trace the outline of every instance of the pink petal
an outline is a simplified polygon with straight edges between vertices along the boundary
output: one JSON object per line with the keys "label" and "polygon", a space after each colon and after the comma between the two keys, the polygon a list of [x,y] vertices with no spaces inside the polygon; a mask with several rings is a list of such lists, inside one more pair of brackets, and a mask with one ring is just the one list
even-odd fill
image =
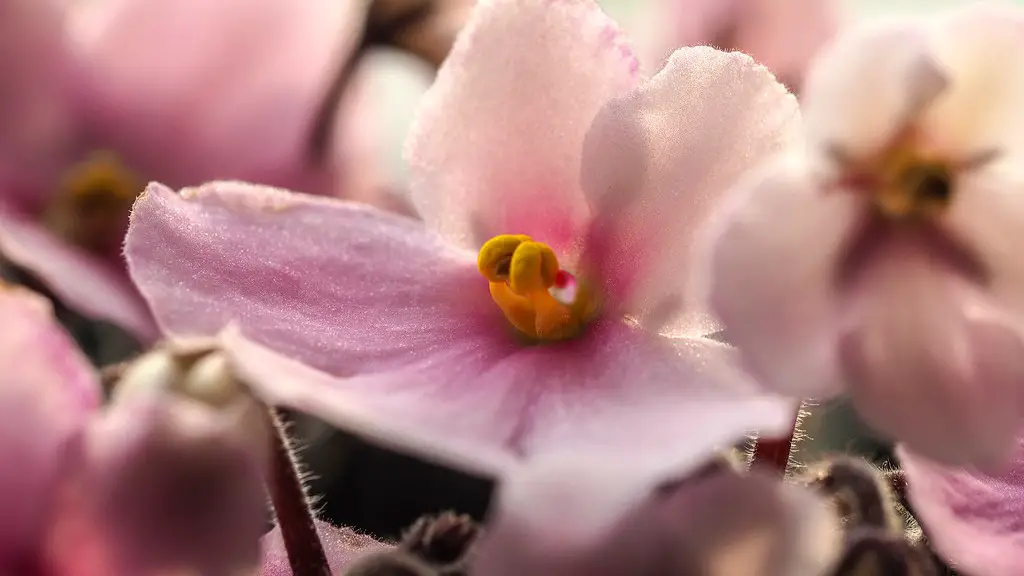
{"label": "pink petal", "polygon": [[56,484],[65,455],[63,451],[70,439],[79,432],[89,416],[100,404],[100,391],[96,376],[67,334],[56,324],[48,301],[21,288],[0,287],[0,316],[3,328],[0,332],[0,404],[3,408],[3,416],[0,420],[0,467],[6,472],[0,476],[0,508],[3,512],[0,528],[0,564],[30,551],[30,547],[37,545],[56,494]]}
{"label": "pink petal", "polygon": [[596,211],[587,255],[599,269],[610,304],[623,303],[625,312],[672,331],[709,332],[715,330],[695,305],[689,285],[695,238],[699,227],[743,173],[796,139],[799,131],[797,102],[768,72],[745,55],[701,47],[678,50],[663,70],[639,89],[603,108],[585,142],[583,185]]}
{"label": "pink petal", "polygon": [[475,569],[489,576],[529,574],[557,574],[561,576],[632,576],[638,574],[703,574],[722,576],[737,574],[796,575],[824,574],[838,552],[839,536],[830,509],[811,493],[771,478],[725,473],[683,479],[691,469],[660,468],[621,453],[615,461],[605,457],[590,461],[582,454],[560,455],[557,465],[541,461],[506,480],[500,488],[497,512],[481,544]]}
{"label": "pink petal", "polygon": [[919,21],[896,20],[844,34],[822,51],[808,72],[807,80],[801,93],[803,115],[812,146],[817,152],[829,155],[825,160],[836,160],[835,153],[843,158],[860,159],[875,153],[912,119],[913,115],[945,88],[946,79],[941,68],[937,68],[928,51],[926,29]]}
{"label": "pink petal", "polygon": [[95,142],[126,154],[133,167],[148,178],[185,186],[215,179],[244,179],[324,194],[333,192],[331,178],[307,156],[313,119],[333,77],[356,48],[365,3],[310,0],[296,3],[273,0],[170,0],[153,3],[146,0],[115,0],[97,3],[85,2],[74,8],[80,27],[78,42],[92,64],[92,81],[86,112]]}
{"label": "pink petal", "polygon": [[110,321],[145,341],[156,338],[157,330],[151,315],[120,264],[96,257],[61,240],[36,223],[18,214],[7,211],[0,205],[0,249],[10,261],[36,275],[64,304],[85,315]]}
{"label": "pink petal", "polygon": [[[316,526],[333,574],[342,574],[346,567],[356,559],[368,553],[389,548],[389,546],[367,535],[360,534],[348,528],[337,528],[325,522],[317,521]],[[276,527],[261,540],[264,555],[261,576],[293,576],[288,560],[280,528]]]}
{"label": "pink petal", "polygon": [[915,514],[926,532],[933,547],[958,573],[991,576],[1017,576],[1024,561],[1024,532],[1021,521],[1024,516],[1024,445],[1018,437],[1011,467],[1005,472],[994,477],[966,469],[943,467],[906,449],[900,448],[897,452],[908,482],[908,495]]}
{"label": "pink petal", "polygon": [[236,322],[247,336],[286,355],[334,374],[349,374],[393,369],[471,342],[482,329],[504,339],[503,318],[490,297],[485,279],[477,271],[475,254],[455,250],[413,220],[360,205],[234,182],[215,182],[177,194],[160,184],[152,184],[136,203],[125,247],[132,275],[165,331],[181,336],[214,335],[230,322]]}
{"label": "pink petal", "polygon": [[825,194],[816,189],[803,163],[792,157],[783,157],[751,174],[709,228],[707,261],[703,281],[708,303],[724,324],[729,340],[742,351],[747,368],[769,388],[800,397],[824,398],[840,391],[842,385],[836,366],[833,283],[837,261],[855,230],[859,214],[858,200],[852,194]]}
{"label": "pink petal", "polygon": [[1024,394],[1019,387],[1024,378],[1024,334],[1014,321],[992,307],[979,290],[948,268],[941,257],[912,232],[882,237],[880,247],[849,292],[844,310],[846,329],[839,345],[852,399],[867,423],[927,457],[949,463],[998,464],[1006,457],[1024,415]]}
{"label": "pink petal", "polygon": [[568,250],[589,213],[579,185],[580,158],[584,136],[600,107],[609,99],[627,92],[635,83],[637,63],[614,23],[600,11],[596,3],[588,0],[486,0],[479,3],[426,96],[407,148],[415,205],[428,224],[459,245],[476,249],[489,237],[498,234],[527,234],[560,250]]}
{"label": "pink petal", "polygon": [[1017,6],[994,3],[972,3],[942,14],[929,23],[930,41],[929,52],[949,80],[949,90],[926,111],[921,121],[923,130],[935,141],[933,145],[946,151],[958,152],[961,157],[996,150],[1006,154],[1024,152],[1024,121],[1019,113],[1019,105],[1024,96],[1024,21],[1024,10]]}
{"label": "pink petal", "polygon": [[48,0],[6,0],[0,4],[0,68],[4,70],[3,88],[0,92],[0,124],[4,127],[0,134],[0,180],[5,195],[25,195],[21,200],[37,202],[65,158],[63,154],[71,143],[71,112],[68,97],[74,86],[75,65],[66,46],[60,6]]}
{"label": "pink petal", "polygon": [[[337,379],[301,365],[235,334],[225,338],[239,373],[270,403],[291,407],[380,442],[488,473],[502,472],[517,459],[578,449],[620,450],[646,454],[668,466],[689,464],[757,429],[774,436],[789,428],[796,406],[788,401],[752,394],[752,388],[734,368],[729,348],[713,342],[684,339],[675,342],[643,333],[621,324],[606,324],[580,340],[562,344],[518,348],[508,346],[504,338],[488,340],[482,335],[395,370]],[[688,439],[666,443],[666,438]]]}

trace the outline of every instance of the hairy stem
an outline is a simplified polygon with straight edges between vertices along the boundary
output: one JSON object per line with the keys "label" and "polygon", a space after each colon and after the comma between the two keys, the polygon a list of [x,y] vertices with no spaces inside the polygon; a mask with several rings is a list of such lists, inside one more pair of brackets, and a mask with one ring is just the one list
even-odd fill
{"label": "hairy stem", "polygon": [[760,437],[756,440],[753,456],[751,460],[751,467],[759,466],[763,469],[775,469],[780,476],[785,474],[787,470],[794,438],[797,430],[800,417],[800,412],[798,408],[788,435],[779,439],[772,439]]}
{"label": "hairy stem", "polygon": [[267,480],[272,502],[293,576],[331,576],[329,565],[321,542],[317,533],[313,515],[297,464],[293,455],[282,414],[276,408],[268,408],[268,416],[271,423],[272,448],[271,467]]}

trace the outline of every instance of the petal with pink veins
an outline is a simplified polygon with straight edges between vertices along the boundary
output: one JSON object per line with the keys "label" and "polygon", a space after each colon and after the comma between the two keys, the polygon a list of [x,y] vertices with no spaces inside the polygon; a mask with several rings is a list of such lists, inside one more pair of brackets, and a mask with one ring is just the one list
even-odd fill
{"label": "petal with pink veins", "polygon": [[720,213],[716,215],[707,228],[705,261],[701,280],[708,305],[722,321],[729,341],[738,347],[749,370],[769,388],[797,396],[823,399],[842,390],[835,349],[838,332],[834,310],[837,300],[833,285],[840,257],[857,229],[860,213],[857,198],[850,194],[826,193],[817,189],[804,164],[797,156],[780,157],[751,173]]}
{"label": "petal with pink veins", "polygon": [[510,343],[502,315],[490,298],[486,281],[477,270],[475,254],[452,248],[417,221],[353,203],[235,182],[215,182],[179,193],[153,183],[136,203],[126,243],[126,252],[133,280],[147,298],[161,326],[171,334],[183,336],[213,335],[233,321],[247,336],[286,355],[337,375],[391,370],[487,340]]}
{"label": "petal with pink veins", "polygon": [[602,110],[586,140],[582,182],[595,211],[583,266],[593,265],[605,286],[607,303],[617,305],[655,331],[662,327],[673,332],[709,333],[715,329],[697,305],[689,285],[695,240],[700,226],[743,173],[798,139],[800,126],[796,99],[764,68],[745,55],[698,47],[679,49],[660,73],[629,95],[613,101]]}
{"label": "petal with pink veins", "polygon": [[157,335],[157,329],[149,310],[134,288],[122,264],[98,257],[63,241],[39,225],[18,214],[6,211],[0,206],[0,250],[5,258],[33,274],[63,303],[87,316],[109,321],[143,340],[154,340]]}
{"label": "petal with pink veins", "polygon": [[[333,574],[343,574],[345,569],[356,559],[372,552],[386,550],[391,547],[367,535],[361,534],[345,527],[335,527],[325,522],[317,521],[316,528]],[[262,538],[261,545],[263,552],[263,561],[260,576],[293,576],[280,528],[276,527]]]}
{"label": "petal with pink veins", "polygon": [[1018,576],[1024,560],[1024,442],[1018,436],[1010,467],[998,475],[988,475],[969,469],[944,467],[901,447],[897,453],[907,481],[908,496],[915,515],[921,524],[934,550],[958,573],[991,576]]}
{"label": "petal with pink veins", "polygon": [[1024,394],[1019,387],[1024,378],[1024,332],[991,304],[979,288],[949,265],[944,252],[924,234],[905,225],[891,230],[873,229],[871,240],[876,246],[843,297],[843,333],[839,342],[839,352],[850,395],[866,422],[924,455],[948,463],[970,462],[979,465],[1001,464],[1010,450],[1024,411]]}
{"label": "petal with pink veins", "polygon": [[637,62],[614,22],[591,0],[480,0],[424,100],[406,149],[414,203],[428,224],[460,246],[476,249],[491,236],[502,234],[528,234],[562,252],[571,248],[589,213],[579,183],[582,144],[587,130],[603,103],[632,89],[637,79]]}
{"label": "petal with pink veins", "polygon": [[0,359],[4,363],[0,373],[0,401],[4,414],[0,422],[0,470],[0,506],[4,510],[0,524],[0,572],[5,569],[3,563],[29,552],[39,543],[52,503],[56,498],[57,482],[68,442],[80,432],[90,414],[99,407],[100,390],[96,375],[69,337],[54,320],[50,304],[43,298],[24,289],[0,286],[0,315],[3,325],[0,335]]}
{"label": "petal with pink veins", "polygon": [[520,459],[579,448],[632,451],[672,465],[705,456],[712,447],[727,448],[745,433],[759,431],[776,436],[790,428],[797,405],[790,401],[754,393],[752,385],[732,367],[731,348],[710,341],[684,340],[674,342],[619,323],[597,326],[584,338],[562,344],[516,348],[500,344],[501,340],[471,339],[401,368],[349,378],[336,378],[299,364],[232,331],[224,336],[236,368],[267,402],[300,410],[373,440],[486,473],[500,473]]}
{"label": "petal with pink veins", "polygon": [[311,0],[295,3],[272,0],[177,0],[163,1],[115,0],[102,2],[83,2],[71,9],[79,48],[91,63],[91,90],[85,94],[85,113],[91,135],[99,144],[125,152],[132,167],[151,178],[183,186],[216,179],[245,179],[315,193],[332,194],[334,183],[308,155],[314,118],[333,78],[357,47],[366,3]]}

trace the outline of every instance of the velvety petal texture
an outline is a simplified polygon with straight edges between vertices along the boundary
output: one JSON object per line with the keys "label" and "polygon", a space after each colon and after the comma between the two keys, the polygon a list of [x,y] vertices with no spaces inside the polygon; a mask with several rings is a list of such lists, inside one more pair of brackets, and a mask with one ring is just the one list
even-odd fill
{"label": "velvety petal texture", "polygon": [[508,479],[500,489],[498,506],[474,563],[474,574],[497,576],[537,573],[567,576],[630,576],[638,574],[706,574],[710,576],[730,576],[738,574],[823,576],[838,554],[840,536],[829,508],[811,493],[773,479],[756,475],[745,477],[733,472],[718,472],[661,485],[668,478],[686,477],[687,468],[670,477],[671,471],[621,453],[618,458],[588,461],[585,454],[561,455],[557,462],[544,461]]}
{"label": "velvety petal texture", "polygon": [[457,245],[477,250],[486,239],[499,234],[527,234],[560,250],[570,250],[589,213],[579,183],[583,138],[598,111],[610,98],[624,94],[637,83],[637,62],[614,22],[592,0],[480,0],[423,102],[406,149],[414,202],[425,221]]}
{"label": "velvety petal texture", "polygon": [[999,474],[988,475],[969,469],[944,467],[905,449],[900,449],[898,455],[907,479],[908,497],[916,515],[938,555],[959,573],[992,576],[1016,576],[1024,562],[1024,525],[1021,520],[1024,515],[1024,440],[1018,437],[1011,464]]}
{"label": "velvety petal texture", "polygon": [[333,77],[354,51],[359,35],[364,3],[311,0],[298,3],[242,0],[212,3],[199,0],[176,0],[154,3],[131,0],[84,2],[76,11],[75,40],[90,65],[90,89],[82,96],[90,136],[98,144],[123,152],[136,170],[148,177],[185,186],[215,179],[242,178],[314,193],[330,193],[334,182],[318,163],[306,157],[314,117]]}
{"label": "velvety petal texture", "polygon": [[659,73],[630,95],[614,100],[603,108],[586,139],[583,169],[584,188],[596,214],[591,226],[584,265],[596,265],[608,304],[651,324],[650,329],[707,334],[715,329],[697,308],[690,285],[695,239],[700,226],[744,172],[798,139],[800,124],[796,100],[765,69],[745,55],[703,47],[678,50]]}
{"label": "velvety petal texture", "polygon": [[68,336],[53,319],[49,302],[25,289],[0,286],[0,316],[3,320],[3,328],[0,332],[0,405],[4,411],[0,426],[0,467],[7,472],[0,476],[0,506],[4,511],[0,524],[0,572],[33,554],[48,520],[56,497],[57,483],[66,461],[63,451],[78,434],[100,402],[100,392],[95,373]]}
{"label": "velvety petal texture", "polygon": [[[348,528],[333,526],[325,522],[317,521],[316,528],[331,568],[332,574],[343,574],[345,569],[356,559],[369,553],[389,549],[390,546],[374,539],[370,536],[358,533]],[[263,556],[261,576],[293,576],[288,559],[280,529],[276,527],[261,539],[261,545]]]}

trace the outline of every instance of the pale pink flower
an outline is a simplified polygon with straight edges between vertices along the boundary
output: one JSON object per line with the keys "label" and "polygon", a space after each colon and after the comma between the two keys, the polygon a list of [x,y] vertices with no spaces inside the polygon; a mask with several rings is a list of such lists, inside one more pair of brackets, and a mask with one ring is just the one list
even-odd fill
{"label": "pale pink flower", "polygon": [[58,4],[48,0],[3,0],[0,4],[0,61],[5,73],[0,102],[0,248],[7,259],[33,273],[68,306],[88,316],[113,322],[146,341],[158,334],[152,318],[127,277],[120,252],[131,203],[150,178],[185,186],[217,178],[243,178],[320,194],[337,194],[343,168],[339,153],[320,160],[310,157],[308,143],[317,111],[341,65],[354,52],[365,7],[360,2],[251,0],[165,0],[103,0]]}
{"label": "pale pink flower", "polygon": [[154,183],[136,204],[126,246],[132,274],[165,329],[174,334],[213,334],[234,322],[246,339],[228,337],[238,368],[268,401],[299,409],[360,433],[471,464],[499,466],[528,455],[583,444],[669,452],[667,458],[687,461],[706,450],[686,440],[696,434],[725,444],[752,427],[776,435],[792,423],[794,405],[749,393],[753,386],[733,368],[729,347],[699,337],[708,330],[686,296],[687,271],[694,229],[722,193],[747,167],[779,149],[795,133],[796,100],[747,56],[698,47],[679,51],[659,74],[637,88],[637,63],[613,23],[589,0],[490,0],[480,2],[426,98],[408,148],[415,202],[426,224],[358,205],[238,183],[216,182],[178,193]]}
{"label": "pale pink flower", "polygon": [[493,516],[476,551],[472,572],[475,576],[516,576],[527,574],[570,576],[635,576],[640,574],[729,576],[744,575],[775,576],[826,576],[841,551],[841,534],[836,515],[824,501],[805,488],[783,483],[780,479],[756,473],[745,475],[719,467],[680,481],[665,482],[667,471],[633,459],[625,452],[617,458],[602,457],[592,461],[579,454],[563,455],[556,461],[541,462],[508,477],[499,488]]}
{"label": "pale pink flower", "polygon": [[807,143],[795,146],[745,181],[712,227],[705,290],[711,307],[723,321],[730,341],[739,347],[751,372],[773,390],[820,400],[847,391],[868,424],[929,457],[950,462],[996,463],[1011,449],[1024,407],[1024,352],[1019,315],[1024,309],[1024,276],[1015,235],[1024,225],[1018,143],[1024,131],[1024,115],[1017,111],[1024,85],[1015,67],[1024,55],[1024,19],[1019,8],[975,5],[926,19],[882,24],[845,37],[822,55],[803,92]]}
{"label": "pale pink flower", "polygon": [[748,54],[767,67],[784,83],[794,90],[800,89],[807,68],[818,52],[835,34],[842,19],[839,3],[834,0],[662,0],[651,3],[648,29],[661,32],[653,35],[655,39],[654,54],[660,60],[680,46],[710,45],[726,50],[737,50]]}
{"label": "pale pink flower", "polygon": [[984,576],[1018,576],[1024,563],[1024,457],[1024,436],[1018,436],[1010,465],[998,474],[990,475],[971,469],[945,467],[906,450],[898,450],[898,456],[906,477],[908,497],[916,518],[921,524],[931,546],[946,563],[960,574]]}

